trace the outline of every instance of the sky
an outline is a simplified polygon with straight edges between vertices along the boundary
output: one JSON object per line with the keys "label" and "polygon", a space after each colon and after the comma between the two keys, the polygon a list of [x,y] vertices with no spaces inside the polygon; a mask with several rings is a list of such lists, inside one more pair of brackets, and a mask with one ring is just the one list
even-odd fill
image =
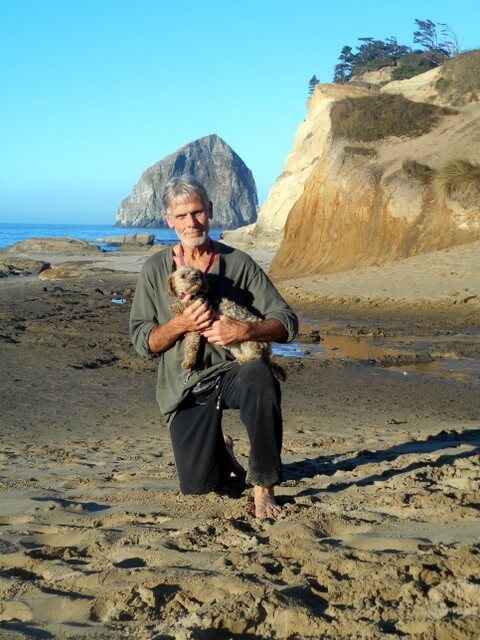
{"label": "sky", "polygon": [[226,141],[254,173],[260,204],[265,200],[291,148],[297,127],[304,118],[309,80],[314,73],[321,82],[330,82],[342,46],[357,46],[359,37],[384,38],[395,35],[401,44],[411,45],[416,18],[448,23],[457,34],[461,50],[479,48],[480,4],[474,0],[443,1],[403,0],[401,4],[377,0],[330,2],[318,0],[230,0],[202,0],[0,0],[0,222],[84,224],[114,224],[117,206],[128,195],[144,170],[185,144],[214,132]]}

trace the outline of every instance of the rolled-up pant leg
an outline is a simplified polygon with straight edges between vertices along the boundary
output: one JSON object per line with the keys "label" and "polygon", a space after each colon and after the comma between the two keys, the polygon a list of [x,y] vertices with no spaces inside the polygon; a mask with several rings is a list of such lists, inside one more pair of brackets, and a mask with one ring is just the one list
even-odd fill
{"label": "rolled-up pant leg", "polygon": [[269,366],[261,359],[250,361],[242,365],[234,365],[225,375],[222,382],[221,391],[222,402],[227,408],[240,408],[240,417],[247,430],[250,443],[250,453],[247,480],[252,484],[267,487],[271,487],[280,482],[282,477],[282,469],[280,456],[282,441],[282,425],[280,385],[273,375]]}
{"label": "rolled-up pant leg", "polygon": [[230,474],[231,468],[231,462],[228,457],[221,429],[221,411],[216,407],[217,399],[217,394],[213,392],[205,405],[197,405],[192,397],[186,400],[180,407],[170,426],[170,432],[181,492],[185,494],[203,494],[214,490],[226,481]]}

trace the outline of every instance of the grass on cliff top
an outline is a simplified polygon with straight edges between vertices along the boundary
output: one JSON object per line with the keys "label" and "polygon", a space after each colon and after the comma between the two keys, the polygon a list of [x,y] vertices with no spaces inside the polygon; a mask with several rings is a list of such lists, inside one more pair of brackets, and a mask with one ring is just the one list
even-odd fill
{"label": "grass on cliff top", "polygon": [[443,101],[449,104],[458,106],[480,101],[480,50],[473,50],[458,55],[444,63],[441,69],[440,76],[437,81],[435,87]]}
{"label": "grass on cliff top", "polygon": [[434,173],[432,183],[437,197],[443,197],[447,196],[458,202],[467,209],[480,209],[480,165],[471,163],[462,159],[457,159],[449,162],[438,169]]}
{"label": "grass on cliff top", "polygon": [[346,98],[333,104],[331,111],[332,135],[336,138],[346,138],[353,141],[376,141],[390,136],[403,137],[415,137],[429,132],[438,120],[444,115],[455,112],[450,109],[429,104],[413,102],[400,95],[394,95],[385,93],[355,98]]}
{"label": "grass on cliff top", "polygon": [[393,70],[391,79],[393,80],[391,81],[408,79],[425,72],[444,63],[445,59],[445,55],[439,52],[431,51],[419,51],[404,55],[398,58],[398,66]]}

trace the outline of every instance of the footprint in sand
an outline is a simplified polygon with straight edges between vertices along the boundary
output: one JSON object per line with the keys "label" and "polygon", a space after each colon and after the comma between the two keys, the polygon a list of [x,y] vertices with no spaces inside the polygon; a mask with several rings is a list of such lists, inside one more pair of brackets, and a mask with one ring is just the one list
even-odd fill
{"label": "footprint in sand", "polygon": [[161,513],[153,513],[149,514],[124,511],[120,511],[95,520],[93,524],[96,527],[106,527],[126,523],[131,524],[156,525],[164,523],[172,520],[172,518]]}

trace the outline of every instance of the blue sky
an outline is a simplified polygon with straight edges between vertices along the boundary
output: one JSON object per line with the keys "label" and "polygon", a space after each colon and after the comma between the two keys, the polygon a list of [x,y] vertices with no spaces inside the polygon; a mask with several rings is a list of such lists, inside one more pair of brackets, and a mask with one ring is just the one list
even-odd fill
{"label": "blue sky", "polygon": [[479,48],[480,5],[472,0],[403,1],[401,5],[378,0],[323,2],[319,0],[222,2],[213,0],[176,2],[156,0],[0,0],[0,94],[0,222],[114,223],[116,209],[147,167],[193,139],[215,132],[231,145],[253,172],[261,203],[266,197],[291,147],[297,125],[304,119],[308,80],[315,73],[321,82],[329,82],[342,45],[356,46],[361,35],[383,39],[394,34],[402,44],[412,44],[415,17],[448,23],[458,35],[461,49]]}

